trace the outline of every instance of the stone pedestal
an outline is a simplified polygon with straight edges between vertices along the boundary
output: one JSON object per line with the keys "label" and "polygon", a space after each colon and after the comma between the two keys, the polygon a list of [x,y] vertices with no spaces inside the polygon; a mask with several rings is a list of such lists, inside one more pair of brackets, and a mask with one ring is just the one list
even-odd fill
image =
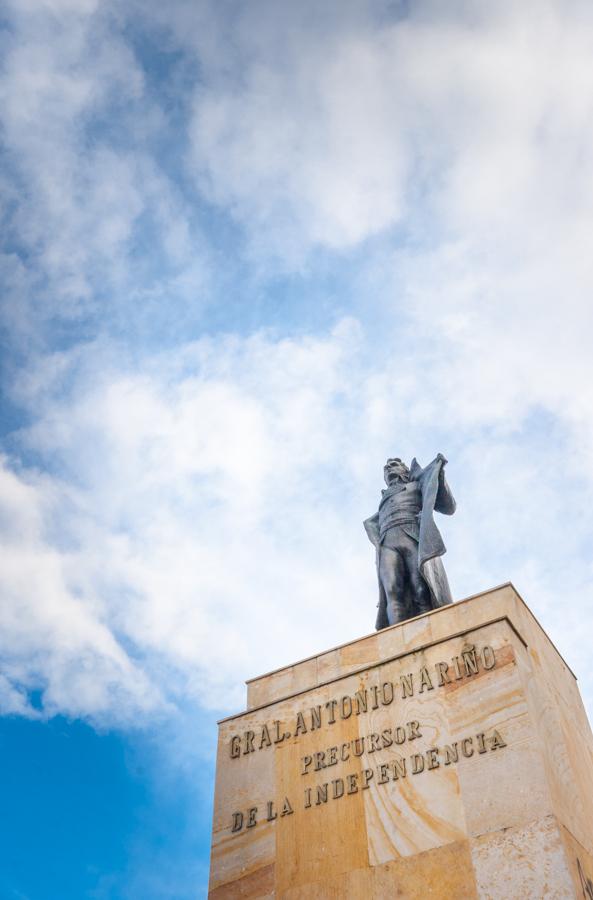
{"label": "stone pedestal", "polygon": [[248,710],[220,722],[209,897],[213,900],[232,898],[336,898],[531,898],[593,898],[593,740],[574,675],[510,583],[249,681]]}

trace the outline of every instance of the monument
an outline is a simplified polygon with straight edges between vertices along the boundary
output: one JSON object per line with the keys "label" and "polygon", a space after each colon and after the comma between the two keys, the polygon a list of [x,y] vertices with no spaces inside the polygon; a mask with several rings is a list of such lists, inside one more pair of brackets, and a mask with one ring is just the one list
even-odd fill
{"label": "monument", "polygon": [[378,512],[364,522],[367,533],[376,550],[376,559],[379,584],[379,607],[376,624],[377,630],[415,615],[451,603],[452,599],[446,575],[440,557],[447,551],[432,515],[435,510],[451,516],[457,507],[444,475],[444,467],[448,461],[439,453],[434,461],[423,470],[414,458],[410,469],[398,458],[388,459],[384,468],[384,476],[387,488],[383,490]]}
{"label": "monument", "polygon": [[398,459],[389,460],[385,468],[386,487],[377,514],[364,524],[377,550],[380,602],[377,632],[248,681],[246,710],[219,722],[209,898],[262,898],[360,900],[398,897],[407,900],[477,898],[593,898],[593,738],[574,675],[511,583],[452,604],[441,559],[445,548],[432,517],[435,510],[451,514],[456,506],[444,476],[445,459],[440,455],[424,470],[414,461],[409,469]]}

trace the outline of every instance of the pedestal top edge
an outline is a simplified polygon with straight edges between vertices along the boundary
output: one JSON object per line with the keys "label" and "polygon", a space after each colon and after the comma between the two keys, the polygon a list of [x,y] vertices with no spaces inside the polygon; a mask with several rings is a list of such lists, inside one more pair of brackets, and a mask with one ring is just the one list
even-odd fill
{"label": "pedestal top edge", "polygon": [[[383,629],[381,633],[385,633],[402,627],[420,619],[436,615],[444,611],[479,598],[506,588],[510,588],[527,609],[535,620],[537,620],[514,585],[509,581],[461,599],[456,601],[452,604],[434,609],[429,612],[424,613]],[[315,659],[324,655],[353,645],[377,635],[378,631],[373,631],[355,639],[330,647],[301,659],[245,680],[246,685],[256,682]]]}
{"label": "pedestal top edge", "polygon": [[228,722],[277,704],[285,702],[303,694],[309,693],[313,689],[321,688],[334,683],[351,677],[413,654],[423,651],[456,638],[460,638],[499,623],[505,623],[526,649],[529,645],[508,615],[502,615],[491,619],[487,619],[471,625],[463,629],[429,641],[423,642],[389,656],[382,657],[371,663],[366,663],[325,680],[303,687],[281,696],[275,696],[262,703],[225,717],[217,721],[218,725]]}

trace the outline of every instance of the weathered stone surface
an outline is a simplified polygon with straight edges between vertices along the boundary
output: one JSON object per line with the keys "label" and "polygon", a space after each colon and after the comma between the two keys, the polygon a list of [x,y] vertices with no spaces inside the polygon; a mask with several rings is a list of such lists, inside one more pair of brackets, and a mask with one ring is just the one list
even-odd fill
{"label": "weathered stone surface", "polygon": [[247,712],[220,722],[210,884],[210,898],[386,898],[449,898],[584,897],[593,900],[593,741],[574,676],[512,586],[506,586],[437,610],[249,682]]}

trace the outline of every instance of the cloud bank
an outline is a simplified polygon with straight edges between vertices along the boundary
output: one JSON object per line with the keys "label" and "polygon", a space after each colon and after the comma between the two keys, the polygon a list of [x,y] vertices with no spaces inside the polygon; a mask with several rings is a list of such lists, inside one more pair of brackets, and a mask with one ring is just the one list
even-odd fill
{"label": "cloud bank", "polygon": [[[12,6],[0,87],[4,108],[4,326],[14,339],[4,373],[7,419],[0,493],[3,537],[0,701],[5,711],[33,715],[63,712],[112,723],[165,714],[189,699],[212,709],[242,706],[241,679],[367,632],[374,621],[374,557],[360,523],[375,507],[385,455],[448,456],[459,512],[442,526],[450,552],[444,560],[457,598],[512,578],[593,695],[582,634],[593,618],[589,597],[593,440],[590,223],[593,215],[593,68],[590,61],[591,9],[585,3],[416,4],[412,10],[393,4],[241,4],[173,3],[165,15],[154,6],[56,3]],[[319,309],[300,316],[308,291],[320,297]]]}

